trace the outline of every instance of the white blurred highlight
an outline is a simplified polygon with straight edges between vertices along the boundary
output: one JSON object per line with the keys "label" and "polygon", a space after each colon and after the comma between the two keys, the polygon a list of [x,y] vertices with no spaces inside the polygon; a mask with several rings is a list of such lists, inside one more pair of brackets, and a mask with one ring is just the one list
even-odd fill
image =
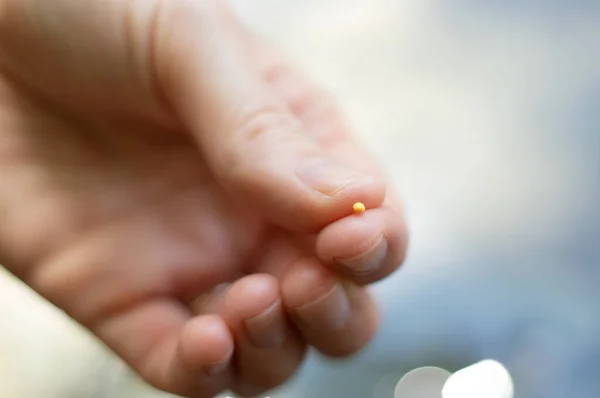
{"label": "white blurred highlight", "polygon": [[442,398],[513,398],[514,394],[514,388],[511,376],[506,368],[501,364],[494,360],[485,360],[458,371],[451,376],[446,382],[442,390]]}

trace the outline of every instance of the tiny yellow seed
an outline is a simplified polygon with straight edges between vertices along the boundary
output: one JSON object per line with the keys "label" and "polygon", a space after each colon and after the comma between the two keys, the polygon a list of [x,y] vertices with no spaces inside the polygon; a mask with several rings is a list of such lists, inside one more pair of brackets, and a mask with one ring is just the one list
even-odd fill
{"label": "tiny yellow seed", "polygon": [[355,214],[360,214],[364,213],[366,209],[365,205],[361,202],[358,202],[353,205],[353,210]]}

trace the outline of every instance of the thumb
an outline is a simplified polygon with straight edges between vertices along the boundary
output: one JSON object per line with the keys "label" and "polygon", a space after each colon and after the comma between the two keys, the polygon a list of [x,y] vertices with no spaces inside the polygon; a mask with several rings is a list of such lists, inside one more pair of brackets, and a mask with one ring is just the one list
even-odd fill
{"label": "thumb", "polygon": [[164,10],[157,25],[155,62],[161,87],[178,116],[193,134],[214,176],[223,187],[255,207],[270,220],[293,231],[315,231],[334,221],[352,213],[352,204],[361,201],[368,207],[378,207],[383,201],[386,187],[381,179],[336,162],[311,138],[303,131],[302,125],[292,114],[285,103],[269,88],[249,59],[248,50],[237,37],[239,30],[235,19],[221,2],[186,2],[184,7],[175,5]]}

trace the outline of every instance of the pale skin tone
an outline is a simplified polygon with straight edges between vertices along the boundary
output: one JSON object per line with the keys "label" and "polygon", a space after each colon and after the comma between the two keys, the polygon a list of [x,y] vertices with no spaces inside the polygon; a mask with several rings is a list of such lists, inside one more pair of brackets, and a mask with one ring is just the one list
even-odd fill
{"label": "pale skin tone", "polygon": [[[377,165],[353,138],[327,95],[314,87],[246,31],[224,5],[217,1],[181,0],[0,0],[0,263],[96,335],[151,385],[186,397],[209,398],[226,388],[250,397],[284,383],[300,365],[308,345],[330,356],[346,356],[367,345],[377,328],[377,311],[364,286],[387,276],[403,263],[408,238],[400,207]],[[353,203],[364,202],[367,212],[353,214]]]}

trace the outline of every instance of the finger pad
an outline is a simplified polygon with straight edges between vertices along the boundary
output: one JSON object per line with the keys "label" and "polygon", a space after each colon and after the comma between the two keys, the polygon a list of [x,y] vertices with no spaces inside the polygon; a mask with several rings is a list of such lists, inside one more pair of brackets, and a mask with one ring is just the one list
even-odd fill
{"label": "finger pad", "polygon": [[317,240],[316,247],[317,252],[320,258],[326,261],[333,261],[334,258],[350,258],[361,254],[370,249],[386,230],[385,211],[381,209],[373,209],[359,215],[351,215],[340,220],[330,225],[321,231]]}
{"label": "finger pad", "polygon": [[335,286],[337,279],[335,275],[325,267],[317,259],[305,258],[298,261],[292,268],[286,276],[282,285],[282,292],[286,306],[291,307],[299,307],[318,299],[328,292]]}
{"label": "finger pad", "polygon": [[217,363],[227,359],[233,350],[233,338],[222,318],[213,314],[192,319],[184,328],[181,338],[181,346],[180,344],[182,358],[189,367],[195,369],[201,369],[208,364]]}
{"label": "finger pad", "polygon": [[234,284],[230,289],[227,295],[225,307],[226,313],[240,320],[254,317],[262,313],[276,303],[280,298],[280,294],[278,281],[273,276],[259,274],[245,277]]}

